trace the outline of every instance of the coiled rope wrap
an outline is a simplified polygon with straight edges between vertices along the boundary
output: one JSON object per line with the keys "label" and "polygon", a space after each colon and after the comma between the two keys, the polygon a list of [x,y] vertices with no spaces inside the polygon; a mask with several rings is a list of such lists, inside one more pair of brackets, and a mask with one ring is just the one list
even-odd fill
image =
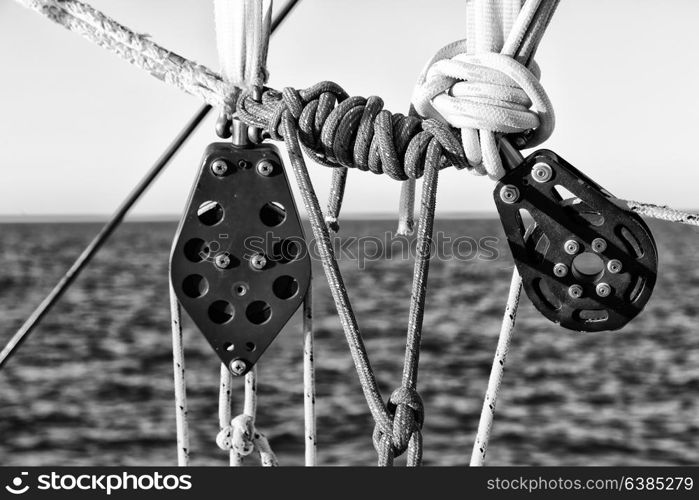
{"label": "coiled rope wrap", "polygon": [[261,102],[257,102],[249,91],[241,93],[237,103],[237,117],[248,125],[258,127],[266,131],[273,140],[283,140],[282,125],[283,114],[288,110],[297,125],[302,148],[314,161],[330,167],[347,167],[387,175],[396,181],[423,177],[426,153],[431,140],[435,138],[442,147],[442,156],[439,161],[439,168],[454,166],[458,168],[468,168],[466,157],[455,130],[437,120],[430,119],[424,120],[383,109],[383,100],[378,97],[351,97],[336,83],[325,81],[303,90],[286,88],[281,92],[269,88],[263,92]]}

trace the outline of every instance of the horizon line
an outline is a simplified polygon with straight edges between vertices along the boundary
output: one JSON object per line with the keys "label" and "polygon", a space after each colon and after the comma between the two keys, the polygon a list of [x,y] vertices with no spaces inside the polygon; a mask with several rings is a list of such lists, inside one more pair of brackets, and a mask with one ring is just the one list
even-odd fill
{"label": "horizon line", "polygon": [[[0,224],[11,223],[96,223],[108,221],[113,214],[0,214]],[[497,213],[494,209],[481,211],[447,212],[438,214],[435,219],[490,219],[497,218]],[[181,219],[181,215],[165,213],[166,214],[139,214],[127,215],[123,222],[177,222]],[[390,212],[352,212],[341,214],[341,219],[350,220],[392,220],[398,218],[398,214]],[[307,216],[301,214],[301,221],[308,221]],[[415,218],[418,219],[418,213]]]}

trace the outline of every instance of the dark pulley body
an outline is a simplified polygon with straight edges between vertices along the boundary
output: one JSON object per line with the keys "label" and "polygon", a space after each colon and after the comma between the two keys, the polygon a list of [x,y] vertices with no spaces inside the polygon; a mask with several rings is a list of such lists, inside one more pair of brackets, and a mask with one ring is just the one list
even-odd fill
{"label": "dark pulley body", "polygon": [[301,304],[310,283],[310,261],[302,227],[281,159],[276,148],[269,144],[239,146],[229,143],[215,143],[208,147],[173,244],[170,267],[173,287],[183,307],[206,338],[224,364],[236,375],[242,375],[250,370]]}
{"label": "dark pulley body", "polygon": [[600,331],[620,329],[641,312],[651,296],[657,276],[657,250],[652,234],[643,220],[588,177],[551,151],[541,150],[531,155],[504,176],[496,186],[494,197],[514,260],[522,279],[526,294],[543,315],[569,329],[579,331]]}

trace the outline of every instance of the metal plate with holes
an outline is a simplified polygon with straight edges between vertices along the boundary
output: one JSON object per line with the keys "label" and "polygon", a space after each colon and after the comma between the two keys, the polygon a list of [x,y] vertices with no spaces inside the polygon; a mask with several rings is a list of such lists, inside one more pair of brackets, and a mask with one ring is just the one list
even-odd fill
{"label": "metal plate with holes", "polygon": [[[641,218],[627,209],[600,186],[551,151],[541,150],[534,153],[503,177],[495,188],[494,197],[516,265],[522,277],[525,291],[537,309],[549,319],[567,328],[578,331],[599,331],[620,329],[639,313],[651,297],[657,274],[657,250],[652,234]],[[525,223],[534,221],[525,232]]]}
{"label": "metal plate with holes", "polygon": [[302,227],[283,166],[276,147],[266,144],[250,147],[240,147],[227,143],[210,144],[205,152],[200,170],[176,235],[171,256],[171,280],[182,306],[207,339],[225,365],[236,375],[242,375],[253,366],[301,304],[310,282],[310,261]]}

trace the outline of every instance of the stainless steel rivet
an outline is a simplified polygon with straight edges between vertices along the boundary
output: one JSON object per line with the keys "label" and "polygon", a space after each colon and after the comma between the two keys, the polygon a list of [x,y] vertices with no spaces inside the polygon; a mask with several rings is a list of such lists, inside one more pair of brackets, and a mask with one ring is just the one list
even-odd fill
{"label": "stainless steel rivet", "polygon": [[605,283],[599,283],[596,287],[596,292],[598,296],[602,297],[606,297],[610,295],[612,291],[611,287],[609,284]]}
{"label": "stainless steel rivet", "polygon": [[214,260],[215,265],[220,269],[224,269],[228,268],[231,262],[231,257],[227,254],[223,253],[216,256]]}
{"label": "stainless steel rivet", "polygon": [[577,284],[574,284],[569,287],[568,292],[571,297],[575,299],[582,297],[583,293],[583,287]]}
{"label": "stainless steel rivet", "polygon": [[531,175],[536,182],[540,183],[544,183],[550,181],[553,175],[553,172],[551,168],[548,164],[542,162],[538,162],[533,166]]}
{"label": "stainless steel rivet", "polygon": [[600,253],[605,251],[607,247],[607,243],[604,239],[600,238],[596,238],[592,241],[591,246],[594,252]]}
{"label": "stainless steel rivet", "polygon": [[554,265],[553,271],[555,276],[560,277],[558,278],[565,277],[568,273],[568,266],[562,263],[558,263]]}
{"label": "stainless steel rivet", "polygon": [[274,169],[274,165],[268,160],[264,159],[257,162],[257,172],[261,175],[266,177],[271,175]]}
{"label": "stainless steel rivet", "polygon": [[247,364],[242,359],[236,359],[231,361],[230,365],[230,369],[231,373],[237,376],[241,375],[245,372],[247,368]]}
{"label": "stainless steel rivet", "polygon": [[622,264],[619,260],[615,259],[611,259],[608,263],[607,265],[607,269],[608,269],[610,273],[615,274],[619,273],[622,269]]}
{"label": "stainless steel rivet", "polygon": [[580,246],[578,242],[574,240],[567,240],[564,245],[564,249],[567,254],[573,255],[577,254],[580,248]]}
{"label": "stainless steel rivet", "polygon": [[517,187],[512,185],[506,185],[501,188],[500,193],[501,200],[506,203],[510,204],[514,203],[518,200],[520,195],[519,191]]}
{"label": "stainless steel rivet", "polygon": [[258,270],[262,270],[266,265],[267,261],[266,257],[262,254],[256,254],[251,257],[250,262],[250,266],[254,269]]}
{"label": "stainless steel rivet", "polygon": [[211,165],[211,169],[214,174],[215,175],[220,177],[221,176],[225,175],[228,170],[228,166],[224,160],[219,159],[214,161]]}

